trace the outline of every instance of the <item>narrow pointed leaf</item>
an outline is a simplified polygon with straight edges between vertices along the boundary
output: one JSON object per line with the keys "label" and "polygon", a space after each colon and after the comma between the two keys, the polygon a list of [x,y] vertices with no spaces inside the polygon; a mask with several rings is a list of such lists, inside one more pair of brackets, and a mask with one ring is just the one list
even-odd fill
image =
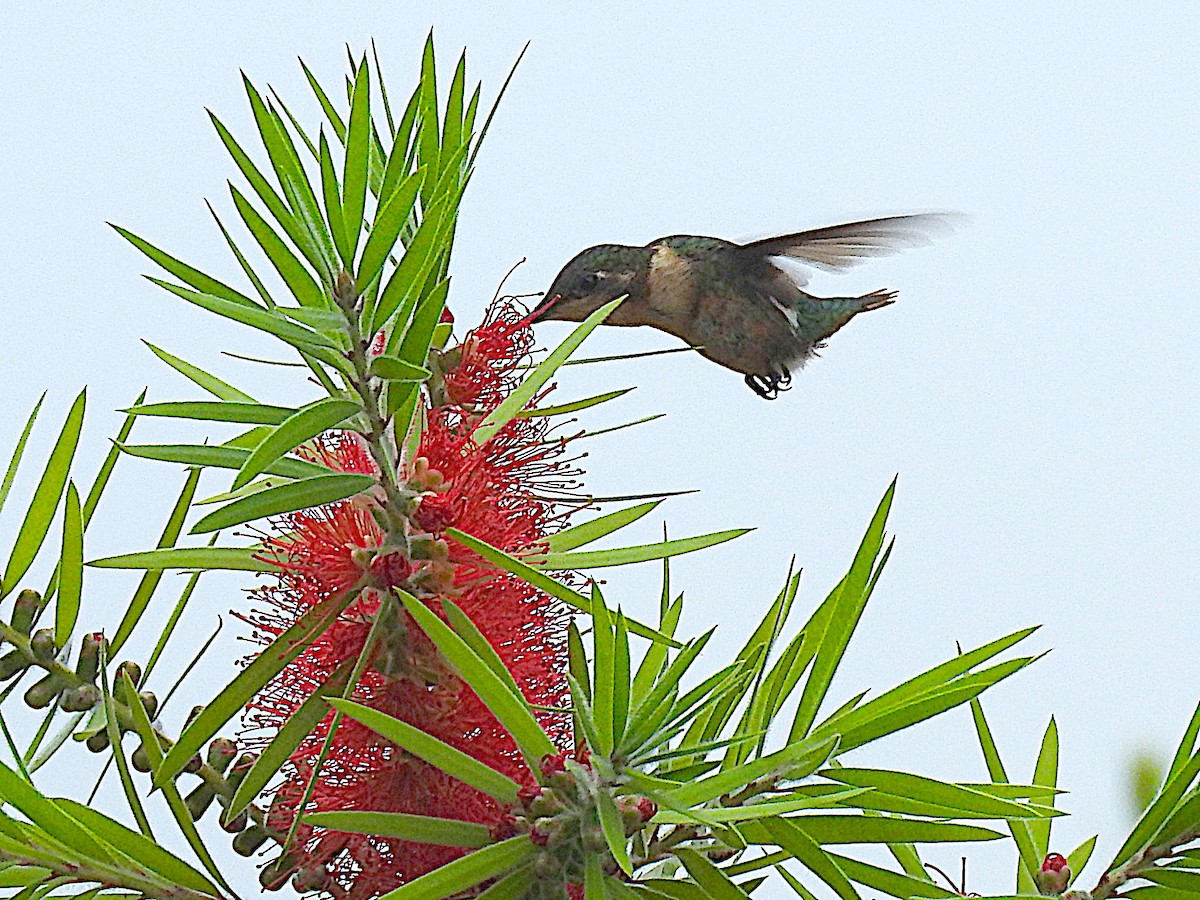
{"label": "narrow pointed leaf", "polygon": [[112,223],[107,223],[117,232],[165,270],[201,293],[214,295],[239,304],[257,305],[247,296],[218,280],[173,257],[126,229]]}
{"label": "narrow pointed leaf", "polygon": [[635,388],[628,388],[611,391],[576,401],[544,407],[539,407],[520,410],[516,417],[525,418],[544,417],[569,414],[593,407],[625,395]]}
{"label": "narrow pointed leaf", "polygon": [[64,511],[63,532],[55,623],[55,644],[60,647],[66,646],[74,629],[78,616],[82,593],[83,561],[83,525],[79,494],[73,482],[68,482]]}
{"label": "narrow pointed leaf", "polygon": [[236,207],[242,219],[260,247],[298,302],[305,306],[321,306],[324,302],[324,293],[311,273],[243,195],[231,184],[229,188]]}
{"label": "narrow pointed leaf", "polygon": [[108,557],[88,561],[86,565],[98,568],[141,569],[228,570],[258,572],[273,572],[279,570],[277,565],[260,557],[262,550],[253,548],[177,547]]}
{"label": "narrow pointed leaf", "polygon": [[[150,602],[162,578],[162,570],[147,570],[140,582],[112,638],[109,653],[115,655],[127,640]],[[180,535],[197,487],[200,473],[199,469],[191,469],[157,544],[157,549],[173,548]]]}
{"label": "narrow pointed leaf", "polygon": [[620,529],[640,519],[658,507],[662,501],[653,501],[614,512],[563,530],[550,536],[547,542],[549,553],[561,553],[588,544]]}
{"label": "narrow pointed leaf", "polygon": [[447,598],[442,598],[441,604],[450,625],[476,655],[480,657],[507,686],[516,698],[522,697],[521,691],[508,668],[487,639],[463,610]]}
{"label": "narrow pointed leaf", "polygon": [[24,454],[25,447],[45,397],[47,395],[43,392],[27,419],[13,452],[0,487],[0,509],[2,509],[9,493]]}
{"label": "narrow pointed leaf", "polygon": [[535,766],[544,755],[556,753],[556,749],[538,723],[524,700],[513,696],[505,684],[477,654],[448,626],[420,601],[399,589],[395,589],[399,598],[422,631],[436,644],[441,652],[511,735],[525,756],[530,766]]}
{"label": "narrow pointed leaf", "polygon": [[707,778],[684,785],[674,792],[674,799],[681,804],[689,806],[699,805],[722,795],[736,790],[754,780],[775,772],[786,773],[788,778],[802,778],[813,772],[828,759],[838,746],[837,736],[821,740],[811,739],[796,742],[776,752],[723,771]]}
{"label": "narrow pointed leaf", "polygon": [[[1057,726],[1053,715],[1044,733],[1033,776],[1033,783],[1053,788],[1057,786],[1059,758],[1059,743]],[[1049,818],[1042,820],[1029,822],[1028,826],[1036,849],[1043,858],[1049,852],[1052,822]],[[1048,801],[1053,804],[1053,796]]]}
{"label": "narrow pointed leaf", "polygon": [[744,535],[753,529],[732,529],[705,535],[650,544],[604,550],[555,553],[547,553],[545,557],[539,560],[537,567],[544,570],[575,570],[625,565],[676,556],[717,545]]}
{"label": "narrow pointed leaf", "polygon": [[319,161],[321,174],[322,192],[327,219],[333,239],[344,269],[349,270],[353,265],[353,257],[354,251],[347,239],[341,197],[341,193],[328,142],[323,131],[319,134]]}
{"label": "narrow pointed leaf", "polygon": [[339,831],[374,835],[441,846],[479,848],[490,844],[490,833],[487,826],[476,823],[446,818],[390,812],[346,810],[310,814],[304,817],[305,823],[324,827]]}
{"label": "narrow pointed leaf", "polygon": [[460,893],[480,883],[504,874],[507,870],[532,857],[537,849],[524,834],[488,846],[444,865],[401,886],[382,896],[379,900],[440,900]]}
{"label": "narrow pointed leaf", "polygon": [[184,731],[155,771],[154,786],[160,787],[183,770],[189,759],[232,718],[239,713],[258,692],[327,630],[343,611],[358,595],[358,588],[329,597],[307,611],[296,622],[273,641],[208,703]]}
{"label": "narrow pointed leaf", "polygon": [[345,688],[354,662],[348,659],[294,711],[283,726],[262,750],[238,786],[222,815],[222,820],[226,822],[238,816],[259,794],[330,709],[329,698],[339,696]]}
{"label": "narrow pointed leaf", "polygon": [[844,900],[858,900],[858,894],[849,881],[845,874],[832,858],[826,854],[812,837],[789,820],[781,819],[773,819],[762,822],[762,828],[782,849],[786,850]]}
{"label": "narrow pointed leaf", "polygon": [[251,404],[257,403],[254,398],[220,379],[146,341],[142,341],[156,356],[168,365],[201,387],[221,400]]}
{"label": "narrow pointed leaf", "polygon": [[682,848],[674,852],[692,878],[712,900],[745,900],[749,896],[705,857],[694,850]]}
{"label": "narrow pointed leaf", "polygon": [[601,828],[610,852],[622,871],[631,876],[633,867],[629,855],[622,817],[611,794],[605,790],[599,790],[596,795],[596,806]]}
{"label": "narrow pointed leaf", "polygon": [[918,878],[884,869],[861,861],[827,852],[826,856],[832,861],[853,881],[901,900],[908,900],[913,897],[926,898],[956,898],[961,896],[926,879]]}
{"label": "narrow pointed leaf", "polygon": [[295,413],[296,409],[252,403],[200,401],[139,404],[124,411],[136,416],[152,416],[267,425],[278,425]]}
{"label": "narrow pointed leaf", "polygon": [[423,381],[430,377],[431,371],[423,366],[418,366],[393,356],[377,356],[370,363],[370,374],[391,381]]}
{"label": "narrow pointed leaf", "polygon": [[38,483],[15,541],[5,569],[0,596],[5,596],[13,590],[27,571],[41,548],[66,485],[83,422],[86,399],[86,390],[79,393],[70,409]]}
{"label": "narrow pointed leaf", "polygon": [[[778,820],[802,831],[819,844],[928,843],[941,842],[991,841],[1003,837],[999,832],[977,826],[933,821],[857,815],[802,815]],[[754,843],[776,844],[773,834],[767,830],[765,822],[753,821],[742,824],[740,829],[745,838]]]}
{"label": "narrow pointed leaf", "polygon": [[232,484],[232,490],[243,486],[301,444],[339,425],[352,416],[361,411],[360,403],[338,397],[327,397],[299,409],[272,430],[247,457]]}
{"label": "narrow pointed leaf", "polygon": [[358,703],[340,698],[330,698],[329,704],[396,744],[406,751],[437,767],[461,781],[506,804],[515,803],[519,786],[515,781],[472,757],[411,725]]}
{"label": "narrow pointed leaf", "polygon": [[600,325],[625,298],[623,297],[602,306],[589,316],[541,363],[533,369],[522,383],[491,412],[473,432],[473,438],[477,446],[482,446],[523,409],[594,329]]}
{"label": "narrow pointed leaf", "polygon": [[402,230],[411,217],[418,195],[426,176],[426,169],[420,169],[407,177],[386,197],[382,197],[369,237],[363,251],[358,270],[357,283],[359,290],[363,290],[380,275],[389,256],[393,251]]}
{"label": "narrow pointed leaf", "polygon": [[235,501],[205,516],[192,527],[191,534],[200,534],[219,530],[269,516],[293,512],[346,499],[371,488],[377,482],[371,475],[331,474],[302,479],[264,490]]}
{"label": "narrow pointed leaf", "polygon": [[347,245],[352,260],[356,251],[362,230],[368,177],[370,145],[370,70],[364,58],[355,75],[350,117],[346,140],[343,180],[343,214]]}
{"label": "narrow pointed leaf", "polygon": [[[118,444],[119,450],[132,456],[193,466],[232,469],[241,469],[252,451],[233,447],[212,445],[150,445]],[[330,469],[317,463],[293,457],[284,457],[276,460],[264,469],[265,473],[292,478],[302,478],[331,473]]]}
{"label": "narrow pointed leaf", "polygon": [[[517,575],[534,586],[582,611],[591,613],[591,601],[535,568],[474,537],[451,527],[445,531],[447,535],[502,569]],[[679,642],[631,619],[628,628],[634,634],[675,647],[682,646]]]}
{"label": "narrow pointed leaf", "polygon": [[[162,789],[168,805],[182,833],[205,869],[224,890],[231,894],[232,890],[225,881],[201,838],[188,809],[172,777],[166,777],[161,784],[155,785]],[[136,689],[127,673],[121,673],[127,696],[131,698],[130,707],[135,731],[142,740],[152,772],[156,779],[163,773],[163,755],[159,741]]]}

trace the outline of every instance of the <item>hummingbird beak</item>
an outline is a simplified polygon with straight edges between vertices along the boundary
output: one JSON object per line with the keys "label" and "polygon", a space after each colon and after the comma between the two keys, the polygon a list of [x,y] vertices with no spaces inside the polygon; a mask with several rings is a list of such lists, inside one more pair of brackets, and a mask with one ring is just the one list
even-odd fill
{"label": "hummingbird beak", "polygon": [[524,320],[529,324],[534,324],[541,320],[543,317],[557,301],[561,299],[561,295],[556,294],[547,296]]}

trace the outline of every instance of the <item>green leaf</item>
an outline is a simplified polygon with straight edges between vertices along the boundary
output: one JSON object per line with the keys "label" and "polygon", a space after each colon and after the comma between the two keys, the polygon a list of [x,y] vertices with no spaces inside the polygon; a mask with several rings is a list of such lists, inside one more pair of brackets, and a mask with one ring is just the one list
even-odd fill
{"label": "green leaf", "polygon": [[635,388],[629,388],[611,391],[576,401],[544,407],[531,408],[520,410],[516,415],[521,418],[545,417],[573,413],[596,406],[629,393]]}
{"label": "green leaf", "polygon": [[206,570],[229,570],[259,572],[273,572],[279,569],[277,565],[258,556],[263,552],[260,548],[177,547],[119,555],[88,561],[86,565],[98,568],[135,569],[158,570],[163,569]]}
{"label": "green leaf", "polygon": [[618,608],[616,622],[616,629],[613,648],[615,660],[612,669],[612,716],[614,741],[619,744],[625,736],[630,705],[631,683],[630,645],[627,620]]}
{"label": "green leaf", "polygon": [[232,718],[239,713],[253,697],[327,630],[346,607],[357,598],[359,589],[357,585],[343,593],[331,596],[309,609],[291,626],[261,651],[253,661],[239,672],[191,722],[168,752],[161,766],[155,770],[154,787],[161,787],[182,771],[188,760]]}
{"label": "green leaf", "polygon": [[328,397],[302,407],[269,432],[258,445],[246,458],[232,484],[232,489],[238,489],[250,482],[256,476],[266,471],[286,454],[307,441],[339,425],[352,416],[361,411],[361,403],[337,397]]}
{"label": "green leaf", "polygon": [[825,631],[819,638],[819,649],[803,691],[789,737],[792,741],[807,734],[810,730],[870,594],[871,576],[883,545],[885,525],[894,495],[896,483],[894,479],[879,504],[848,573],[837,590],[836,610],[825,620]]}
{"label": "green leaf", "polygon": [[[241,469],[252,451],[233,447],[208,445],[148,445],[116,444],[120,451],[136,457],[183,464],[191,466],[233,469]],[[282,457],[262,470],[267,473],[292,478],[304,478],[328,473],[332,470],[320,464],[293,457]],[[264,429],[263,434],[268,435],[269,431]]]}
{"label": "green leaf", "polygon": [[475,848],[485,847],[491,840],[488,827],[477,823],[429,816],[389,812],[346,810],[310,814],[303,818],[306,823],[345,832],[367,834],[441,846]]}
{"label": "green leaf", "polygon": [[401,231],[410,219],[420,190],[425,181],[426,169],[420,169],[408,176],[386,196],[382,198],[358,268],[357,286],[360,291],[365,290],[381,273],[389,256],[394,250]]}
{"label": "green leaf", "polygon": [[341,193],[328,142],[322,129],[319,135],[319,160],[321,176],[322,193],[327,219],[333,239],[344,269],[352,268],[354,251],[347,238],[341,199]]}
{"label": "green leaf", "polygon": [[38,792],[36,788],[0,761],[0,799],[16,808],[35,825],[57,840],[94,859],[103,860],[111,856],[111,849],[88,829],[62,809],[57,803]]}
{"label": "green leaf", "polygon": [[704,856],[694,850],[681,848],[674,853],[692,878],[712,900],[745,900],[749,896]]}
{"label": "green leaf", "polygon": [[424,760],[468,785],[485,793],[502,803],[510,805],[516,802],[519,785],[507,776],[472,757],[411,725],[358,703],[340,698],[332,698],[328,701],[332,706],[396,744],[404,750]]}
{"label": "green leaf", "polygon": [[833,754],[839,745],[835,736],[819,740],[811,738],[795,742],[773,753],[725,770],[702,780],[683,785],[673,793],[675,801],[684,806],[695,806],[737,790],[752,781],[772,773],[782,773],[789,779],[799,779],[812,773]]}
{"label": "green leaf", "polygon": [[851,786],[868,788],[944,809],[946,817],[967,815],[991,818],[1039,818],[1038,810],[1045,809],[1002,799],[968,788],[904,772],[876,769],[838,767],[822,770],[819,774],[824,778]]}
{"label": "green leaf", "polygon": [[379,900],[438,900],[455,895],[482,882],[501,875],[511,868],[533,856],[538,851],[526,835],[521,835],[488,846],[446,864],[383,895]]}
{"label": "green leaf", "polygon": [[1162,829],[1179,807],[1180,801],[1192,786],[1200,770],[1200,752],[1196,752],[1188,761],[1160,790],[1157,797],[1144,813],[1129,836],[1105,871],[1111,871],[1128,860],[1158,836],[1169,838],[1174,836],[1161,834]]}
{"label": "green leaf", "polygon": [[488,415],[472,433],[475,444],[481,447],[497,433],[523,409],[594,329],[600,325],[625,298],[621,297],[602,306],[585,319],[545,360],[535,367],[521,384],[493,410]]}
{"label": "green leaf", "polygon": [[844,900],[858,900],[858,895],[845,874],[833,859],[824,852],[817,841],[792,821],[784,819],[770,819],[761,823],[762,828],[780,848],[786,850]]}
{"label": "green leaf", "polygon": [[110,226],[152,260],[168,272],[202,293],[214,295],[238,304],[256,305],[253,300],[226,284],[175,258],[124,228],[109,222]]}
{"label": "green leaf", "polygon": [[452,151],[461,144],[463,135],[463,105],[465,90],[466,51],[464,50],[459,59],[453,78],[447,100],[442,139],[442,146]]}
{"label": "green leaf", "polygon": [[339,501],[361,493],[377,483],[373,476],[349,474],[332,474],[315,476],[283,484],[234,501],[205,516],[192,527],[191,534],[199,534],[219,530],[269,516],[283,514]]}
{"label": "green leaf", "polygon": [[273,309],[276,305],[262,281],[233,238],[210,202],[205,199],[205,203],[229,249],[234,256],[243,272],[251,282],[265,307]]}
{"label": "green leaf", "polygon": [[1072,881],[1076,879],[1086,866],[1090,859],[1097,841],[1097,835],[1093,835],[1068,854],[1067,860],[1073,874]]}
{"label": "green leaf", "polygon": [[14,543],[4,574],[0,597],[5,596],[13,590],[28,570],[41,548],[66,485],[83,422],[86,399],[86,389],[76,397],[48,459]]}
{"label": "green leaf", "polygon": [[[536,587],[578,609],[588,613],[592,612],[590,601],[549,576],[477,538],[453,528],[448,528],[445,534],[505,571],[511,572]],[[681,646],[679,642],[631,619],[628,628],[634,634],[674,647]]]}
{"label": "green leaf", "polygon": [[733,529],[705,535],[650,544],[604,550],[561,553],[547,553],[537,564],[537,568],[550,571],[586,569],[630,564],[680,555],[720,544],[743,535],[754,529]]}
{"label": "green leaf", "polygon": [[302,225],[287,207],[225,126],[210,110],[208,114],[222,141],[243,175],[294,244],[301,249],[314,265],[318,265],[319,253]]}
{"label": "green leaf", "polygon": [[629,855],[623,821],[612,794],[602,788],[595,795],[597,812],[601,828],[610,852],[622,871],[628,875],[632,875],[633,867]]}
{"label": "green leaf", "polygon": [[221,400],[251,404],[256,404],[254,398],[216,377],[144,340],[143,342],[156,356],[168,365],[201,387]]}
{"label": "green leaf", "polygon": [[348,659],[297,708],[261,751],[249,770],[239,784],[222,815],[222,821],[227,822],[238,816],[260,793],[288,759],[326,715],[330,708],[329,698],[339,696],[346,686],[354,662]]}
{"label": "green leaf", "polygon": [[[162,578],[162,569],[146,571],[133,596],[111,641],[109,653],[115,655],[127,640],[147,607]],[[173,548],[180,535],[198,485],[200,472],[196,469],[191,469],[157,544],[159,550]]]}
{"label": "green leaf", "polygon": [[68,482],[64,512],[62,548],[59,569],[58,597],[56,603],[55,644],[60,647],[66,646],[77,621],[82,592],[83,558],[83,526],[79,494],[73,482]]}
{"label": "green leaf", "polygon": [[295,298],[303,306],[324,306],[324,293],[314,277],[265,220],[236,187],[230,184],[229,188],[235,205],[243,221],[260,247]]}
{"label": "green leaf", "polygon": [[362,230],[368,177],[371,121],[370,116],[370,70],[364,57],[358,68],[354,81],[344,163],[343,184],[343,215],[350,260],[354,257]]}
{"label": "green leaf", "polygon": [[[858,815],[822,815],[793,816],[781,820],[802,831],[819,844],[917,843],[983,841],[994,840],[1002,836],[998,832],[977,826],[933,821]],[[745,838],[753,843],[777,844],[774,835],[766,829],[764,823],[753,821],[742,825],[740,829]]]}
{"label": "green leaf", "polygon": [[374,357],[371,362],[369,369],[371,375],[391,381],[423,381],[431,376],[430,370],[422,366],[415,365],[399,358],[387,355]]}
{"label": "green leaf", "polygon": [[923,898],[956,898],[960,896],[955,892],[939,886],[928,879],[918,878],[885,869],[847,857],[826,852],[826,856],[851,880],[883,893],[905,900],[916,897]]}
{"label": "green leaf", "polygon": [[144,867],[170,883],[217,897],[220,892],[216,886],[201,873],[165,849],[158,843],[87,806],[65,798],[60,798],[53,802],[92,832]]}
{"label": "green leaf", "polygon": [[[1057,784],[1059,756],[1058,729],[1053,715],[1044,733],[1033,775],[1034,784],[1055,788]],[[1037,852],[1043,858],[1049,852],[1052,822],[1050,818],[1029,822],[1028,826]],[[1048,800],[1053,805],[1053,795]]]}
{"label": "green leaf", "polygon": [[514,678],[502,659],[486,638],[462,609],[447,598],[442,598],[441,604],[450,625],[459,636],[492,670],[507,686],[513,695],[519,698],[523,696]]}
{"label": "green leaf", "polygon": [[1178,746],[1170,768],[1164,781],[1169,781],[1182,770],[1195,751],[1197,738],[1200,733],[1200,704],[1198,704]]}
{"label": "green leaf", "polygon": [[302,59],[299,61],[305,76],[337,137],[341,142],[345,142],[346,127],[339,114],[319,82],[311,72]]}
{"label": "green leaf", "polygon": [[[168,805],[183,835],[206,870],[230,895],[234,893],[225,881],[203,842],[187,807],[177,788],[173,777],[164,777],[163,783],[155,785],[161,788]],[[126,672],[122,672],[121,676],[132,716],[135,731],[140,738],[156,781],[163,773],[163,756],[161,746],[136,688]]]}
{"label": "green leaf", "polygon": [[620,529],[640,519],[658,507],[662,500],[640,504],[599,517],[588,522],[565,529],[550,536],[546,542],[550,553],[561,553],[588,544]]}
{"label": "green leaf", "polygon": [[396,587],[395,592],[418,626],[437,646],[443,655],[514,739],[532,769],[544,755],[556,753],[556,749],[539,724],[524,700],[513,695],[504,682],[460,637],[425,605],[408,593]]}
{"label": "green leaf", "polygon": [[136,416],[150,416],[271,425],[278,425],[295,413],[295,409],[254,403],[194,401],[147,404],[138,404],[123,411]]}
{"label": "green leaf", "polygon": [[4,476],[3,481],[0,485],[0,508],[1,510],[9,493],[25,449],[26,444],[46,395],[44,392],[35,405],[26,422],[14,450]]}

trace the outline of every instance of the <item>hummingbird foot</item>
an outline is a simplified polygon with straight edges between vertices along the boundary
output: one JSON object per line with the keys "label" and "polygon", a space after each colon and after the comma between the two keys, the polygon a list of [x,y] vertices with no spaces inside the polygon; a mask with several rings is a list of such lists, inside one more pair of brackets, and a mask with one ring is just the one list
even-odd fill
{"label": "hummingbird foot", "polygon": [[775,400],[781,392],[791,389],[792,379],[791,373],[786,367],[782,367],[782,372],[766,376],[751,374],[746,374],[744,381],[758,396],[768,400]]}

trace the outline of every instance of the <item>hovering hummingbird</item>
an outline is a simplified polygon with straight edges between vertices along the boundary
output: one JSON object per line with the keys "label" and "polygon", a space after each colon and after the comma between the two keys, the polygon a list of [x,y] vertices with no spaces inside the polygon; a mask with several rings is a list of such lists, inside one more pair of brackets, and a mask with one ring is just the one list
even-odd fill
{"label": "hovering hummingbird", "polygon": [[822,298],[805,293],[806,275],[780,261],[791,261],[830,271],[840,271],[874,257],[928,244],[933,233],[947,229],[946,215],[920,214],[872,219],[739,244],[712,237],[674,234],[639,247],[605,243],[582,251],[560,271],[531,320],[581,321],[604,304],[627,293],[628,297],[608,318],[605,324],[621,326],[649,325],[685,340],[708,359],[744,375],[746,384],[762,398],[773,399],[791,384],[792,369],[804,366],[827,339],[859,313],[893,304],[898,292],[881,289],[860,297]]}

